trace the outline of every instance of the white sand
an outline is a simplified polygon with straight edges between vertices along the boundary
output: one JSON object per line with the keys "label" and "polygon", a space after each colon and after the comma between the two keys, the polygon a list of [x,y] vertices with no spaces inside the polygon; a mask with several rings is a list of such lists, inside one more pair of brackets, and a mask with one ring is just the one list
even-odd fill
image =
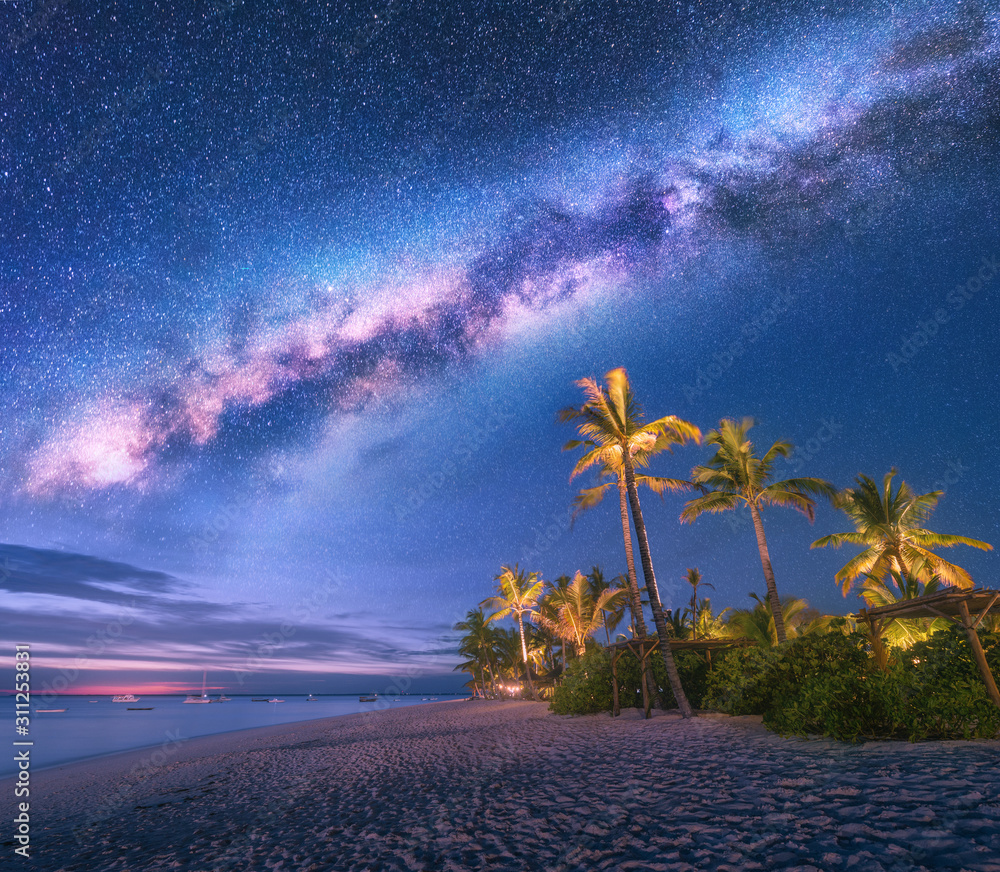
{"label": "white sand", "polygon": [[[12,826],[4,825],[2,868],[44,870],[466,870],[701,870],[808,869],[1000,871],[1000,742],[847,744],[776,738],[751,719],[704,716],[688,722],[666,713],[644,722],[634,710],[615,720],[606,715],[570,719],[552,715],[542,703],[449,702],[195,739],[150,761],[150,750],[37,773],[32,784],[32,861],[13,856]],[[9,780],[0,788],[11,797]]]}

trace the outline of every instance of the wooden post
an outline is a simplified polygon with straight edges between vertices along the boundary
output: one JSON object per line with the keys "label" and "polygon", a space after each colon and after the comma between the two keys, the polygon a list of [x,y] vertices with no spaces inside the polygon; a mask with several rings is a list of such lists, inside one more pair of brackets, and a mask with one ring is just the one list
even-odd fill
{"label": "wooden post", "polygon": [[966,602],[964,600],[959,602],[959,607],[962,618],[962,623],[965,630],[979,670],[987,689],[988,694],[993,702],[1000,708],[1000,694],[988,664]]}
{"label": "wooden post", "polygon": [[616,717],[620,715],[619,690],[617,676],[617,661],[619,654],[619,649],[613,647],[611,660],[612,674],[613,706],[612,713],[612,717]]}

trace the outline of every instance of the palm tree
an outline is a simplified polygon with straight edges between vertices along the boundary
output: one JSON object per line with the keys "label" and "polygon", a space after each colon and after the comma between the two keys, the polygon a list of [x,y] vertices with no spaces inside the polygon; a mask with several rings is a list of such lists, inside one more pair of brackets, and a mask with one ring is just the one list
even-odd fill
{"label": "palm tree", "polygon": [[813,495],[822,495],[832,499],[836,491],[830,483],[817,478],[794,478],[771,483],[775,461],[779,456],[788,458],[794,449],[789,441],[776,441],[762,457],[757,457],[746,433],[755,425],[753,419],[745,418],[740,422],[723,418],[718,428],[706,436],[706,444],[716,445],[716,452],[707,463],[696,467],[692,472],[693,482],[709,490],[687,502],[681,516],[681,522],[691,523],[704,512],[715,513],[734,509],[744,503],[749,508],[754,526],[772,614],[774,618],[778,642],[787,640],[780,602],[759,510],[761,506],[770,505],[791,507],[803,513],[812,522],[814,518],[815,502]]}
{"label": "palm tree", "polygon": [[[684,718],[694,715],[681,685],[669,643],[669,633],[658,592],[636,482],[636,466],[644,466],[649,456],[690,441],[700,442],[701,434],[696,426],[675,416],[665,416],[643,425],[641,408],[634,398],[625,368],[616,368],[605,375],[605,388],[590,377],[575,383],[584,391],[585,401],[581,407],[560,410],[559,419],[564,422],[574,421],[583,440],[566,444],[567,449],[585,445],[587,450],[574,469],[573,476],[592,466],[615,471],[619,470],[619,493],[623,481],[637,540],[651,608],[670,685]],[[643,628],[640,597],[637,582],[630,578],[630,592],[637,629]],[[625,535],[626,551],[631,549],[631,535]]]}
{"label": "palm tree", "polygon": [[[932,576],[925,582],[921,582],[915,573],[907,576],[891,568],[884,577],[869,574],[861,586],[860,594],[869,609],[885,606],[939,592],[942,586],[939,576]],[[928,638],[933,629],[948,626],[946,618],[926,619],[895,619],[886,621],[882,632],[886,641],[893,646],[908,648],[915,642]]]}
{"label": "palm tree", "polygon": [[714,590],[714,586],[708,583],[702,581],[700,570],[697,568],[688,568],[684,578],[692,587],[692,594],[690,611],[692,624],[692,640],[697,640],[699,602],[697,598],[697,591],[699,586],[710,588]]}
{"label": "palm tree", "polygon": [[545,583],[538,578],[536,571],[526,574],[515,564],[513,568],[504,565],[500,574],[493,579],[497,582],[497,596],[484,600],[480,607],[487,607],[493,610],[487,621],[498,620],[513,615],[517,621],[527,682],[533,699],[540,701],[531,677],[528,653],[525,637],[524,621],[525,617],[534,614],[536,606],[544,591]]}
{"label": "palm tree", "polygon": [[522,657],[522,646],[521,639],[517,630],[512,628],[497,627],[494,648],[497,659],[498,669],[501,678],[500,689],[507,691],[506,680],[519,681],[520,668],[523,662]]}
{"label": "palm tree", "polygon": [[470,658],[453,671],[461,669],[471,673],[475,679],[474,667],[478,667],[480,672],[480,680],[484,696],[486,696],[486,671],[489,667],[492,673],[491,662],[495,640],[494,628],[490,626],[481,608],[468,611],[465,620],[457,622],[453,629],[465,634],[459,645],[459,653]]}
{"label": "palm tree", "polygon": [[[573,515],[573,523],[580,513],[599,504],[610,489],[616,486],[619,497],[619,506],[626,560],[627,575],[626,580],[630,595],[628,604],[631,612],[636,636],[643,640],[647,635],[636,572],[629,515],[629,499],[620,450],[616,445],[602,451],[594,440],[571,440],[564,445],[563,450],[570,450],[584,445],[588,451],[577,464],[570,476],[570,481],[588,468],[600,464],[598,475],[599,485],[582,489],[574,498],[575,509]],[[635,472],[636,486],[645,486],[662,497],[667,492],[678,492],[692,489],[692,484],[684,480],[647,475]],[[635,446],[632,457],[633,468],[645,468],[652,454],[673,449],[671,444],[654,444],[649,451]],[[571,420],[578,415],[578,409],[565,409],[560,412],[560,420]]]}
{"label": "palm tree", "polygon": [[[769,603],[753,592],[749,595],[757,604],[751,609],[738,609],[733,611],[726,625],[727,635],[733,638],[748,638],[761,647],[772,647],[779,642],[776,630],[776,623]],[[793,628],[798,617],[808,606],[806,601],[792,597],[783,597],[780,602],[783,625]]]}
{"label": "palm tree", "polygon": [[833,503],[848,515],[856,527],[854,532],[828,535],[812,543],[811,548],[839,547],[845,543],[865,547],[863,551],[848,562],[835,576],[846,596],[855,580],[862,576],[880,578],[895,574],[899,576],[902,589],[913,582],[937,577],[941,583],[962,588],[972,587],[973,582],[967,571],[933,553],[930,548],[952,547],[961,544],[989,551],[993,546],[982,541],[961,536],[934,533],[921,527],[935,509],[943,492],[939,491],[918,495],[902,480],[894,493],[891,482],[898,470],[892,469],[884,476],[881,491],[873,480],[864,475],[856,476],[857,487],[844,489]]}
{"label": "palm tree", "polygon": [[621,622],[624,616],[624,610],[629,599],[629,590],[627,576],[617,576],[609,582],[605,580],[603,573],[598,565],[594,565],[587,577],[589,595],[596,600],[607,590],[615,591],[619,594],[612,603],[608,604],[602,611],[607,644],[611,645],[611,634]]}
{"label": "palm tree", "polygon": [[588,577],[578,571],[566,590],[553,599],[557,609],[557,622],[551,622],[546,618],[540,621],[559,635],[572,639],[577,656],[583,656],[586,650],[586,639],[605,625],[604,612],[613,610],[625,593],[625,589],[607,588],[595,598],[590,594]]}

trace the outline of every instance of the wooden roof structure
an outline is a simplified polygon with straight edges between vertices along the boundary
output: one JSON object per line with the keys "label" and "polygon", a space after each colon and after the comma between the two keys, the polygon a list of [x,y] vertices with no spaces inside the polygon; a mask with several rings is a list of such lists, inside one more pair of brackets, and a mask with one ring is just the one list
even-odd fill
{"label": "wooden roof structure", "polygon": [[[613,643],[606,648],[611,652],[613,704],[612,717],[620,715],[619,688],[617,673],[618,658],[627,651],[635,655],[640,662],[642,672],[645,676],[649,656],[660,646],[659,637],[654,635],[641,639],[635,638]],[[715,639],[687,640],[671,639],[669,643],[671,651],[690,650],[710,652],[714,650],[753,645],[753,641],[746,639]],[[644,679],[640,681],[642,690],[645,715],[647,719],[651,717],[652,699]]]}
{"label": "wooden roof structure", "polygon": [[884,665],[885,653],[881,641],[881,631],[887,622],[895,619],[946,618],[963,627],[965,631],[981,675],[991,700],[1000,708],[1000,694],[982,648],[977,629],[990,610],[1000,601],[1000,591],[989,589],[977,588],[968,590],[949,589],[940,592],[870,609],[860,609],[858,616],[869,624],[876,655]]}
{"label": "wooden roof structure", "polygon": [[932,618],[945,617],[953,619],[962,615],[962,604],[971,613],[978,613],[979,617],[974,621],[977,627],[983,618],[1000,599],[1000,591],[978,588],[965,590],[950,589],[872,609],[861,609],[859,615],[866,620],[868,615],[884,619],[907,618]]}

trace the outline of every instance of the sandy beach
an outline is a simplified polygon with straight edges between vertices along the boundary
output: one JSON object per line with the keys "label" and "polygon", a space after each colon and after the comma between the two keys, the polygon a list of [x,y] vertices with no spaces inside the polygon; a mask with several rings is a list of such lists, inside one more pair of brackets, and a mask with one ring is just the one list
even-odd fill
{"label": "sandy beach", "polygon": [[[855,746],[823,740],[785,739],[771,735],[752,719],[705,716],[687,722],[667,712],[645,722],[632,710],[623,716],[557,717],[537,703],[462,701],[272,727],[194,740],[36,773],[31,782],[31,861],[13,855],[12,826],[5,823],[3,868],[45,870],[466,870],[756,870],[1000,870],[1000,742],[871,743]],[[7,808],[13,793],[9,779],[2,784]]]}

